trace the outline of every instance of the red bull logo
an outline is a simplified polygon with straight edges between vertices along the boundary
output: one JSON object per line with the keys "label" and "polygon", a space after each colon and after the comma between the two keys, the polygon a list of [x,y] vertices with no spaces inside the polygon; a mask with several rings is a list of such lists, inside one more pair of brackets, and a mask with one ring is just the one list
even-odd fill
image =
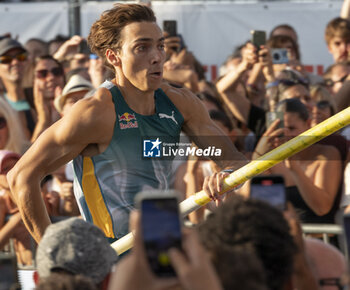
{"label": "red bull logo", "polygon": [[136,128],[138,128],[138,123],[134,114],[131,114],[127,112],[123,113],[125,114],[119,115],[118,114],[119,124],[121,129]]}

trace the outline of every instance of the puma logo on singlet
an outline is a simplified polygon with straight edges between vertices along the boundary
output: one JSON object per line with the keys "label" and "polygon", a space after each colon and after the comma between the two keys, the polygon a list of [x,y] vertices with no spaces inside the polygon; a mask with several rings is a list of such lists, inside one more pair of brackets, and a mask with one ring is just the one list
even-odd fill
{"label": "puma logo on singlet", "polygon": [[167,115],[163,113],[159,113],[159,118],[167,118],[173,120],[178,126],[178,123],[175,118],[174,115],[174,113],[176,112],[172,111],[172,115],[170,116],[171,115]]}

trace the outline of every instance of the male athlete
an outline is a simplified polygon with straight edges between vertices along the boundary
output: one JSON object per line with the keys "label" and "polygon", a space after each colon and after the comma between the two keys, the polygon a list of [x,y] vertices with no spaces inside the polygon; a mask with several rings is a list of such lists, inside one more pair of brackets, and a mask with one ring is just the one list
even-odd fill
{"label": "male athlete", "polygon": [[[129,211],[133,208],[133,199],[136,193],[145,189],[167,189],[170,169],[169,162],[153,158],[142,158],[142,141],[145,136],[166,137],[168,142],[177,143],[181,129],[190,136],[223,136],[224,134],[211,120],[201,101],[188,90],[174,88],[164,83],[162,79],[163,66],[165,59],[164,38],[152,10],[146,6],[135,4],[117,4],[114,8],[103,13],[100,19],[93,24],[88,40],[92,51],[104,59],[107,65],[115,71],[115,78],[111,81],[105,82],[93,97],[81,100],[73,106],[70,112],[44,132],[21,159],[8,175],[10,187],[25,224],[38,243],[50,221],[40,191],[40,181],[48,174],[74,158],[75,184],[75,194],[83,217],[101,228],[107,237],[113,239],[120,238],[128,232]],[[222,169],[236,168],[246,163],[244,156],[238,152],[229,139],[218,138],[215,142],[211,138],[210,143],[202,138],[197,145],[201,147],[214,146],[223,150],[225,160],[217,163]],[[221,186],[222,174],[214,174],[204,182],[203,188],[214,200]]]}

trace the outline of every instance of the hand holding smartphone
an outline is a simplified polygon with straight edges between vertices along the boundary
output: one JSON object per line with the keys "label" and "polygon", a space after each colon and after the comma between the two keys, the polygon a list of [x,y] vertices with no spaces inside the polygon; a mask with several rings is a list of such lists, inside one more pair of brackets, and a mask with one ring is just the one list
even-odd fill
{"label": "hand holding smartphone", "polygon": [[251,32],[251,41],[252,43],[257,49],[259,51],[261,45],[265,45],[266,43],[266,33],[265,31],[253,30]]}
{"label": "hand holding smartphone", "polygon": [[172,277],[176,276],[175,272],[171,264],[168,252],[170,248],[174,248],[181,249],[182,234],[181,229],[182,222],[179,211],[179,201],[177,193],[174,191],[146,191],[139,193],[136,197],[136,203],[141,212],[141,228],[146,256],[152,270],[158,277]]}

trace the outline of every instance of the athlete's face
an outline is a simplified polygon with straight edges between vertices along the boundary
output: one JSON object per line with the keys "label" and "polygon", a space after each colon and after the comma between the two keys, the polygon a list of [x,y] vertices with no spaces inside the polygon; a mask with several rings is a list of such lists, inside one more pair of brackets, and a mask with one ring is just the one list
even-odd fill
{"label": "athlete's face", "polygon": [[163,69],[163,65],[165,61],[164,40],[162,32],[156,23],[152,22],[134,22],[124,27],[121,32],[121,48],[118,54],[120,62],[119,67],[122,70],[123,78],[128,80],[133,86],[143,91],[151,91],[159,88],[162,81]]}

